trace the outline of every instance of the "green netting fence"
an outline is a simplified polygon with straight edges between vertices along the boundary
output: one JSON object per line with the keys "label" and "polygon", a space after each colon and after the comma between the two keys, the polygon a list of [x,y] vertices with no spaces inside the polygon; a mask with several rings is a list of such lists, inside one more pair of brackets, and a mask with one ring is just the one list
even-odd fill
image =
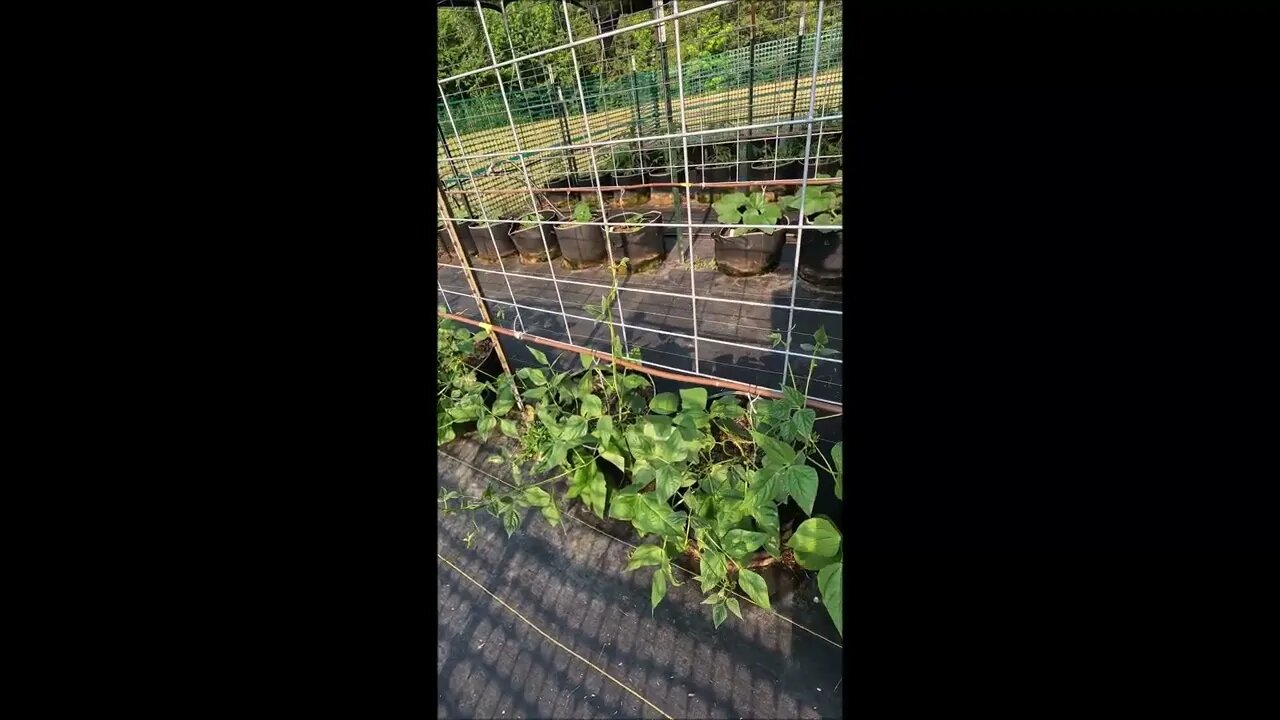
{"label": "green netting fence", "polygon": [[[796,75],[803,77],[811,73],[815,36],[806,35],[755,44],[754,64],[751,45],[683,62],[685,97],[789,79]],[[665,112],[661,73],[639,72],[610,80],[589,76],[580,79],[588,113],[621,108],[636,108],[642,121],[658,117]],[[510,85],[505,88],[512,115],[517,125],[554,119],[563,116],[580,114],[582,107],[577,86],[560,88],[558,94],[556,85],[545,84],[521,90]],[[462,135],[509,125],[500,93],[495,92],[480,97],[451,99],[447,114],[443,102],[437,104],[438,122],[450,135],[449,113],[458,132]],[[841,63],[841,26],[824,28],[819,57],[819,71]],[[677,91],[673,76],[669,88],[674,102]],[[673,58],[668,71],[673,75],[676,69]]]}

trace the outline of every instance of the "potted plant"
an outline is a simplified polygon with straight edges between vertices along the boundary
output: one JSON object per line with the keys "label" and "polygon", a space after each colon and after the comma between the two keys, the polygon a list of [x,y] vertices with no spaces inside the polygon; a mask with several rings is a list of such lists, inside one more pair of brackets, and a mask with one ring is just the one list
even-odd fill
{"label": "potted plant", "polygon": [[713,204],[719,223],[741,225],[735,228],[721,230],[713,235],[717,268],[724,274],[732,276],[747,276],[764,274],[776,267],[784,243],[787,221],[777,203],[767,201],[763,192],[756,192],[748,195],[735,191]]}
{"label": "potted plant", "polygon": [[[556,213],[549,209],[524,215],[516,227],[511,233],[511,239],[520,252],[522,260],[529,262],[545,262],[560,256],[560,249],[553,226],[538,224],[539,220],[547,221],[556,219]],[[544,235],[546,243],[545,250],[543,243]]]}
{"label": "potted plant", "polygon": [[782,141],[776,145],[772,143],[767,144],[760,160],[751,165],[750,179],[754,181],[766,181],[799,178],[800,168],[796,157],[800,151],[793,139],[789,138]]}
{"label": "potted plant", "polygon": [[517,250],[510,237],[511,225],[506,222],[497,222],[472,221],[465,226],[473,244],[478,250],[479,257],[488,260],[494,260],[514,254]]}
{"label": "potted plant", "polygon": [[751,180],[751,166],[766,156],[768,145],[765,140],[748,140],[739,143],[735,155],[735,160],[737,164],[736,179],[740,182],[747,182]]}
{"label": "potted plant", "polygon": [[667,256],[663,236],[663,227],[651,224],[661,219],[661,213],[656,211],[646,213],[628,212],[610,216],[605,227],[607,236],[614,247],[622,246],[624,255],[630,260],[630,267],[638,271],[660,262]]}
{"label": "potted plant", "polygon": [[828,136],[823,136],[820,142],[816,137],[814,141],[819,151],[813,156],[807,159],[804,165],[806,176],[810,178],[818,177],[821,173],[829,176],[835,173],[840,167],[842,163],[842,157],[841,142],[839,138],[833,140]]}
{"label": "potted plant", "polygon": [[[735,180],[736,168],[733,148],[727,144],[705,145],[708,149],[703,155],[703,167],[691,168],[694,183],[712,183],[731,182]],[[727,188],[702,188],[697,191],[696,199],[700,202],[710,203],[731,190]]]}
{"label": "potted plant", "polygon": [[579,269],[599,265],[607,261],[608,256],[604,236],[599,225],[585,225],[580,223],[599,221],[601,216],[594,215],[588,203],[580,201],[575,205],[573,215],[553,227],[565,265],[572,269]]}
{"label": "potted plant", "polygon": [[493,396],[493,382],[501,373],[501,365],[493,348],[493,340],[486,329],[473,333],[450,320],[442,319],[438,321],[437,340],[437,443],[442,445],[477,428],[482,419],[491,416],[490,403]]}
{"label": "potted plant", "polygon": [[[842,280],[843,259],[842,230],[829,230],[807,229],[800,240],[798,274],[807,281],[817,285],[839,285]],[[804,196],[804,225],[842,225],[842,185],[807,186]],[[798,216],[802,196],[798,194],[779,198],[782,204]],[[818,177],[828,177],[824,173]]]}
{"label": "potted plant", "polygon": [[[580,173],[573,177],[572,184],[579,199],[587,199],[594,197],[597,187],[606,187],[616,185],[613,170],[613,154],[597,154],[595,167],[598,177],[592,174],[590,161],[579,163]],[[615,191],[604,191],[605,201],[610,201],[610,195]]]}

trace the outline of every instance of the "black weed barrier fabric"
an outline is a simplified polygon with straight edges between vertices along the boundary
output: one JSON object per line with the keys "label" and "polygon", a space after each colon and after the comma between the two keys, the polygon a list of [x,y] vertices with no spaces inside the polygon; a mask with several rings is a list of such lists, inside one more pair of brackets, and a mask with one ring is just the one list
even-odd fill
{"label": "black weed barrier fabric", "polygon": [[[473,529],[468,516],[442,516],[438,528],[439,553],[476,581],[469,580],[443,561],[438,561],[437,716],[444,718],[496,717],[655,718],[661,715],[638,697],[553,643],[475,584],[483,586],[557,642],[585,658],[673,718],[783,718],[841,717],[840,689],[842,666],[839,636],[822,609],[814,581],[773,577],[775,610],[830,641],[753,606],[715,630],[696,583],[686,574],[651,616],[647,577],[622,571],[633,548],[567,516],[561,528],[551,528],[534,514],[509,539],[497,519],[483,513],[473,516],[480,529],[469,551],[461,539]],[[490,479],[444,455],[456,456],[480,468],[496,448],[461,439],[442,448],[437,462],[441,487],[479,492]]]}

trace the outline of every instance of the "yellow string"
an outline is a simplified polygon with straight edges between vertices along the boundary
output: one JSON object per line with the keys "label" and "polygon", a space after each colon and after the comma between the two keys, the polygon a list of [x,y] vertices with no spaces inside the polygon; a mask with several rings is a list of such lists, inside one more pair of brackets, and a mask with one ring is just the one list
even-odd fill
{"label": "yellow string", "polygon": [[478,582],[443,556],[437,553],[438,558],[475,585],[520,619],[554,644],[588,665],[639,699],[668,720],[674,720],[671,716],[631,688],[588,660],[564,645],[548,634]]}

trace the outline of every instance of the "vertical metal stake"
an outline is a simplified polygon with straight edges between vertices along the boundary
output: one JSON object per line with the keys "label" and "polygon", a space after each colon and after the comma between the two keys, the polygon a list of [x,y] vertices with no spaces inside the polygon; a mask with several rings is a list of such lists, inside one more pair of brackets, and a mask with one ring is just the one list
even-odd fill
{"label": "vertical metal stake", "polygon": [[793,82],[792,99],[790,115],[790,119],[795,120],[798,91],[798,82],[801,59],[802,40],[805,22],[805,14],[802,9],[799,22],[799,28],[795,43],[795,56],[793,72]]}
{"label": "vertical metal stake", "polygon": [[[453,161],[451,152],[449,151],[446,136],[444,135],[442,127],[438,124],[437,128],[441,138],[444,153],[452,171],[459,184],[459,189],[463,189],[461,185],[465,182],[455,162]],[[463,203],[466,208],[469,218],[476,218],[465,192],[462,195]]]}
{"label": "vertical metal stake", "polygon": [[752,125],[754,116],[754,90],[756,46],[756,29],[755,10],[754,6],[749,8],[750,28],[750,34],[749,38],[750,46],[750,53],[748,71],[747,125]]}

